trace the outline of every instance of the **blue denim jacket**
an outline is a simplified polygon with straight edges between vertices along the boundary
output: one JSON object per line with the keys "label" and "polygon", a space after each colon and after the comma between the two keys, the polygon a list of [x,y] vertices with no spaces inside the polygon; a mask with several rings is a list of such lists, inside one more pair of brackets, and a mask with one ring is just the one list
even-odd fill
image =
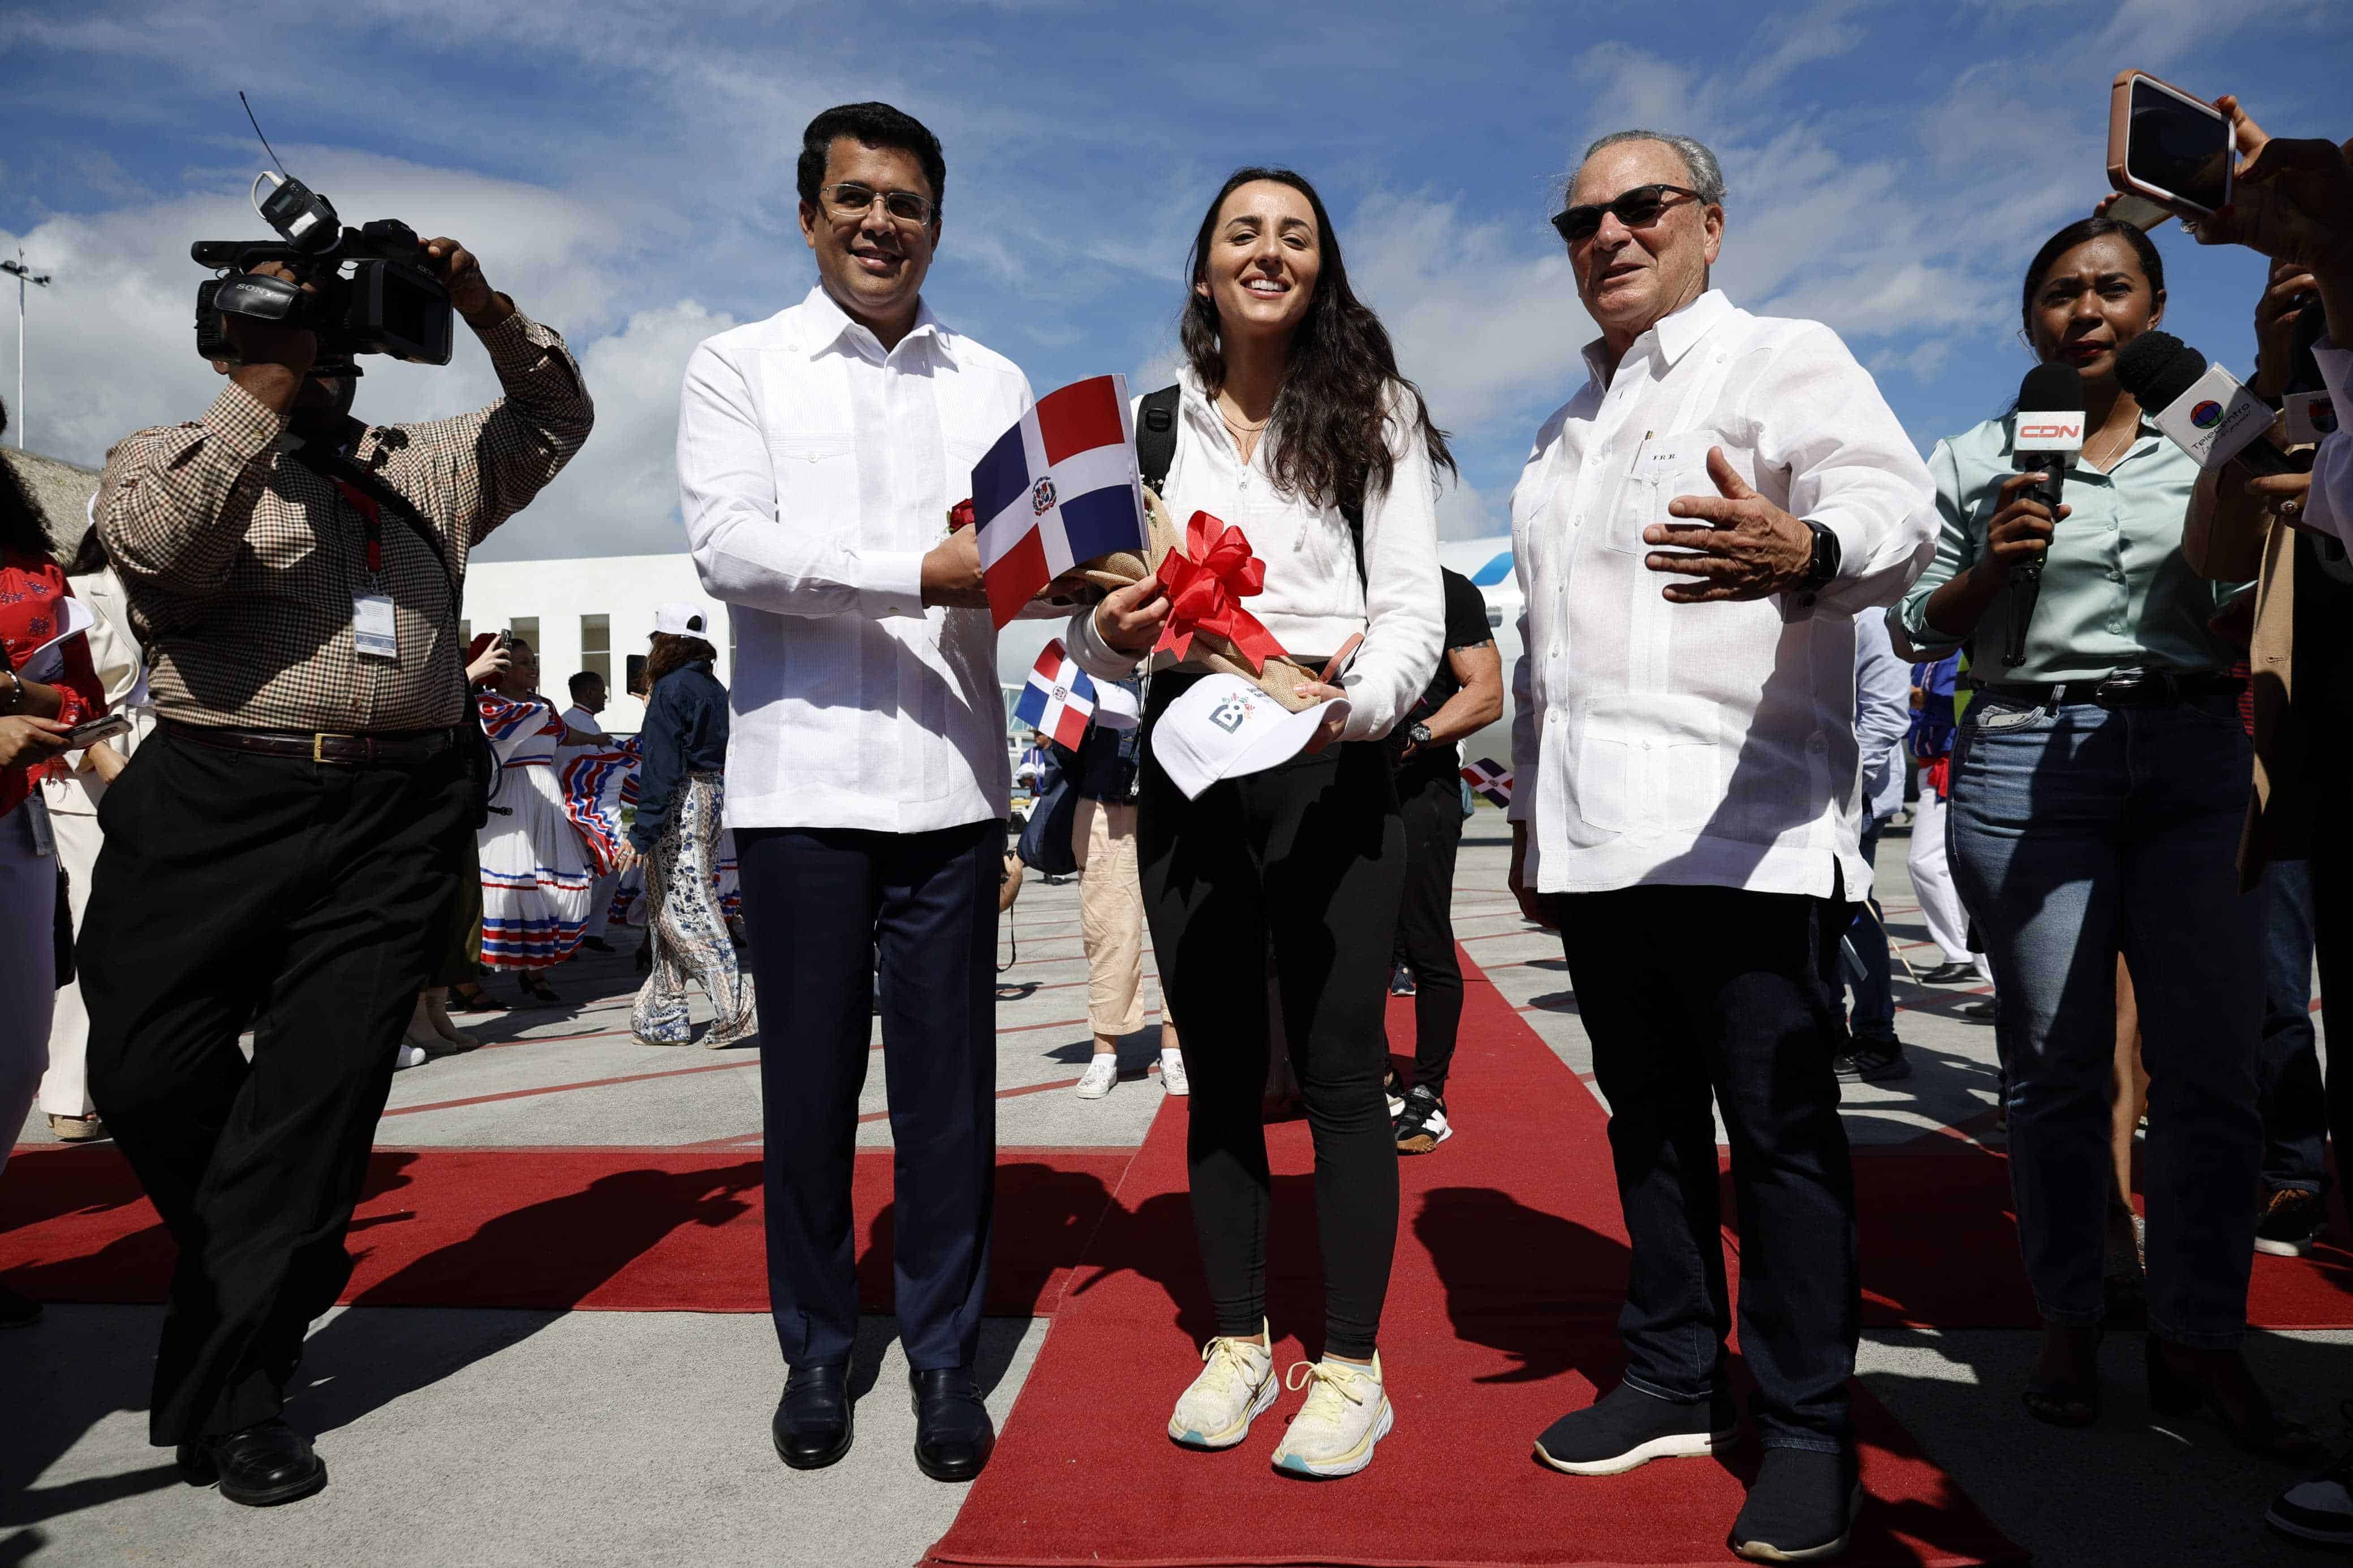
{"label": "blue denim jacket", "polygon": [[643,730],[638,801],[629,839],[641,853],[649,852],[669,823],[681,785],[688,773],[723,771],[729,735],[730,714],[727,689],[714,679],[710,661],[697,660],[670,672],[657,682],[649,699]]}

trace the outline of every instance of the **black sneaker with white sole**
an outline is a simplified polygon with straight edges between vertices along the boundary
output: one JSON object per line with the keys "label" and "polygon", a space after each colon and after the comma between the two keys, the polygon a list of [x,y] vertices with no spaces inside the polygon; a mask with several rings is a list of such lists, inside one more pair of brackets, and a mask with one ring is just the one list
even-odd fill
{"label": "black sneaker with white sole", "polygon": [[1535,1457],[1551,1468],[1572,1475],[1599,1476],[1620,1474],[1656,1458],[1706,1456],[1730,1444],[1736,1431],[1737,1418],[1730,1397],[1721,1393],[1704,1402],[1679,1403],[1654,1396],[1622,1382],[1593,1405],[1561,1417],[1535,1441]]}
{"label": "black sneaker with white sole", "polygon": [[1839,1053],[1834,1059],[1836,1078],[1842,1082],[1878,1082],[1898,1080],[1912,1076],[1913,1068],[1900,1040],[1855,1039],[1849,1050]]}
{"label": "black sneaker with white sole", "polygon": [[[2274,1496],[2264,1515],[2266,1524],[2301,1541],[2341,1548],[2353,1548],[2353,1449],[2323,1472],[2287,1487]],[[2340,1408],[2348,1422],[2353,1422],[2353,1401],[2345,1401]]]}
{"label": "black sneaker with white sole", "polygon": [[1416,1086],[1405,1098],[1402,1110],[1394,1124],[1395,1140],[1399,1154],[1428,1153],[1454,1134],[1442,1099],[1426,1086]]}
{"label": "black sneaker with white sole", "polygon": [[1765,1450],[1757,1475],[1728,1538],[1732,1550],[1741,1557],[1766,1563],[1805,1563],[1829,1560],[1845,1552],[1863,1495],[1854,1454],[1774,1447]]}
{"label": "black sneaker with white sole", "polygon": [[2319,1194],[2299,1189],[2281,1189],[2266,1194],[2260,1208],[2253,1247],[2257,1251],[2270,1256],[2303,1257],[2325,1227],[2327,1216],[2326,1202]]}

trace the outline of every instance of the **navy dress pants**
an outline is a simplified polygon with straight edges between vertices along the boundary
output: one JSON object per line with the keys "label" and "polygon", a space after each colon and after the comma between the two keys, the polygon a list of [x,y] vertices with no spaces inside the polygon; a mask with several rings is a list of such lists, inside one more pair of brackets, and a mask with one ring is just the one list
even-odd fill
{"label": "navy dress pants", "polygon": [[760,1004],[766,1239],[772,1312],[785,1362],[796,1367],[848,1363],[859,1321],[851,1187],[860,1097],[867,1076],[878,959],[886,1088],[894,1147],[895,1299],[902,1342],[913,1372],[972,1365],[988,1269],[995,1147],[994,972],[1004,824],[996,819],[908,835],[828,829],[735,829],[744,910]]}

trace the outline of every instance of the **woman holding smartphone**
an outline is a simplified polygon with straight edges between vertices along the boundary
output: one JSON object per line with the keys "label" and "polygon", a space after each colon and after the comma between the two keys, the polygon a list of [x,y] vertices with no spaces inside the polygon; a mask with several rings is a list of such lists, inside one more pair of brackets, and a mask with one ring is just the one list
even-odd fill
{"label": "woman holding smartphone", "polygon": [[[102,713],[106,702],[83,637],[58,640],[72,595],[63,571],[50,555],[42,519],[5,459],[0,459],[0,1173],[32,1106],[47,1061],[55,992],[59,887],[58,860],[35,783],[61,771],[71,728]],[[28,1325],[41,1317],[40,1304],[0,1284],[0,1330]],[[5,406],[0,406],[0,430],[6,428]]]}
{"label": "woman holding smartphone", "polygon": [[[2241,1358],[2262,1140],[2253,1076],[2262,1009],[2261,900],[2239,894],[2234,858],[2252,769],[2232,650],[2208,624],[2236,590],[2200,580],[2180,551],[2198,464],[2158,432],[2114,374],[2119,349],[2163,317],[2162,259],[2139,228],[2094,216],[2052,236],[2029,266],[2022,292],[2023,333],[2040,361],[2074,368],[2084,393],[2086,435],[2055,516],[2030,493],[2040,475],[2012,473],[2013,420],[1996,418],[1939,444],[1931,458],[1944,524],[1935,561],[1894,613],[1912,644],[1932,658],[1975,640],[1977,689],[1954,743],[1948,822],[1953,873],[1993,966],[2008,1095],[2010,1157],[2025,1268],[2046,1328],[2023,1402],[2038,1420],[2079,1427],[2096,1421],[2118,951],[2137,980],[2150,1099],[2146,1148],[2147,1379],[2160,1412],[2211,1415],[2246,1448],[2301,1459],[2318,1451],[2311,1432],[2278,1418]],[[2028,614],[2023,665],[2009,668],[1993,658],[2018,615]],[[2039,603],[2010,592],[2016,568],[2042,561]]]}
{"label": "woman holding smartphone", "polygon": [[[1444,616],[1435,535],[1435,469],[1452,461],[1375,315],[1354,296],[1325,206],[1308,182],[1291,171],[1245,167],[1227,180],[1201,220],[1191,253],[1173,453],[1162,489],[1173,519],[1203,510],[1242,531],[1266,572],[1250,610],[1292,656],[1314,667],[1363,637],[1341,685],[1309,689],[1352,703],[1299,757],[1269,771],[1219,782],[1189,800],[1150,754],[1148,729],[1198,674],[1176,668],[1150,679],[1137,833],[1140,878],[1164,989],[1186,1026],[1191,1089],[1187,1149],[1196,1229],[1218,1326],[1167,1426],[1173,1440],[1203,1449],[1232,1447],[1278,1395],[1264,1304],[1270,1177],[1260,1112],[1271,1051],[1265,971],[1271,949],[1283,1023],[1314,1138],[1316,1205],[1326,1290],[1322,1360],[1291,1368],[1288,1386],[1313,1385],[1271,1457],[1278,1470],[1316,1478],[1363,1469],[1393,1421],[1376,1342],[1398,1225],[1397,1157],[1384,1096],[1386,974],[1404,875],[1404,830],[1381,740],[1428,683],[1439,658]],[[1125,677],[1156,640],[1170,602],[1150,577],[1073,617],[1067,641],[1092,674]]]}

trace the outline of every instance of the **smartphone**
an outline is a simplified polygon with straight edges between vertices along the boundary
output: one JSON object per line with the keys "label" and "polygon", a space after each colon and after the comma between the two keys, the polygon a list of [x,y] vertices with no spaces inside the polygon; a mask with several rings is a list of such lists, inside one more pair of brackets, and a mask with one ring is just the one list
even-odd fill
{"label": "smartphone", "polygon": [[2117,75],[2112,88],[2107,173],[2112,186],[2123,194],[2145,197],[2177,214],[2207,215],[2229,205],[2235,143],[2229,120],[2211,105],[2145,72],[2127,70]]}
{"label": "smartphone", "polygon": [[100,741],[130,731],[132,726],[129,718],[120,713],[112,713],[70,728],[64,733],[68,749],[86,749]]}

